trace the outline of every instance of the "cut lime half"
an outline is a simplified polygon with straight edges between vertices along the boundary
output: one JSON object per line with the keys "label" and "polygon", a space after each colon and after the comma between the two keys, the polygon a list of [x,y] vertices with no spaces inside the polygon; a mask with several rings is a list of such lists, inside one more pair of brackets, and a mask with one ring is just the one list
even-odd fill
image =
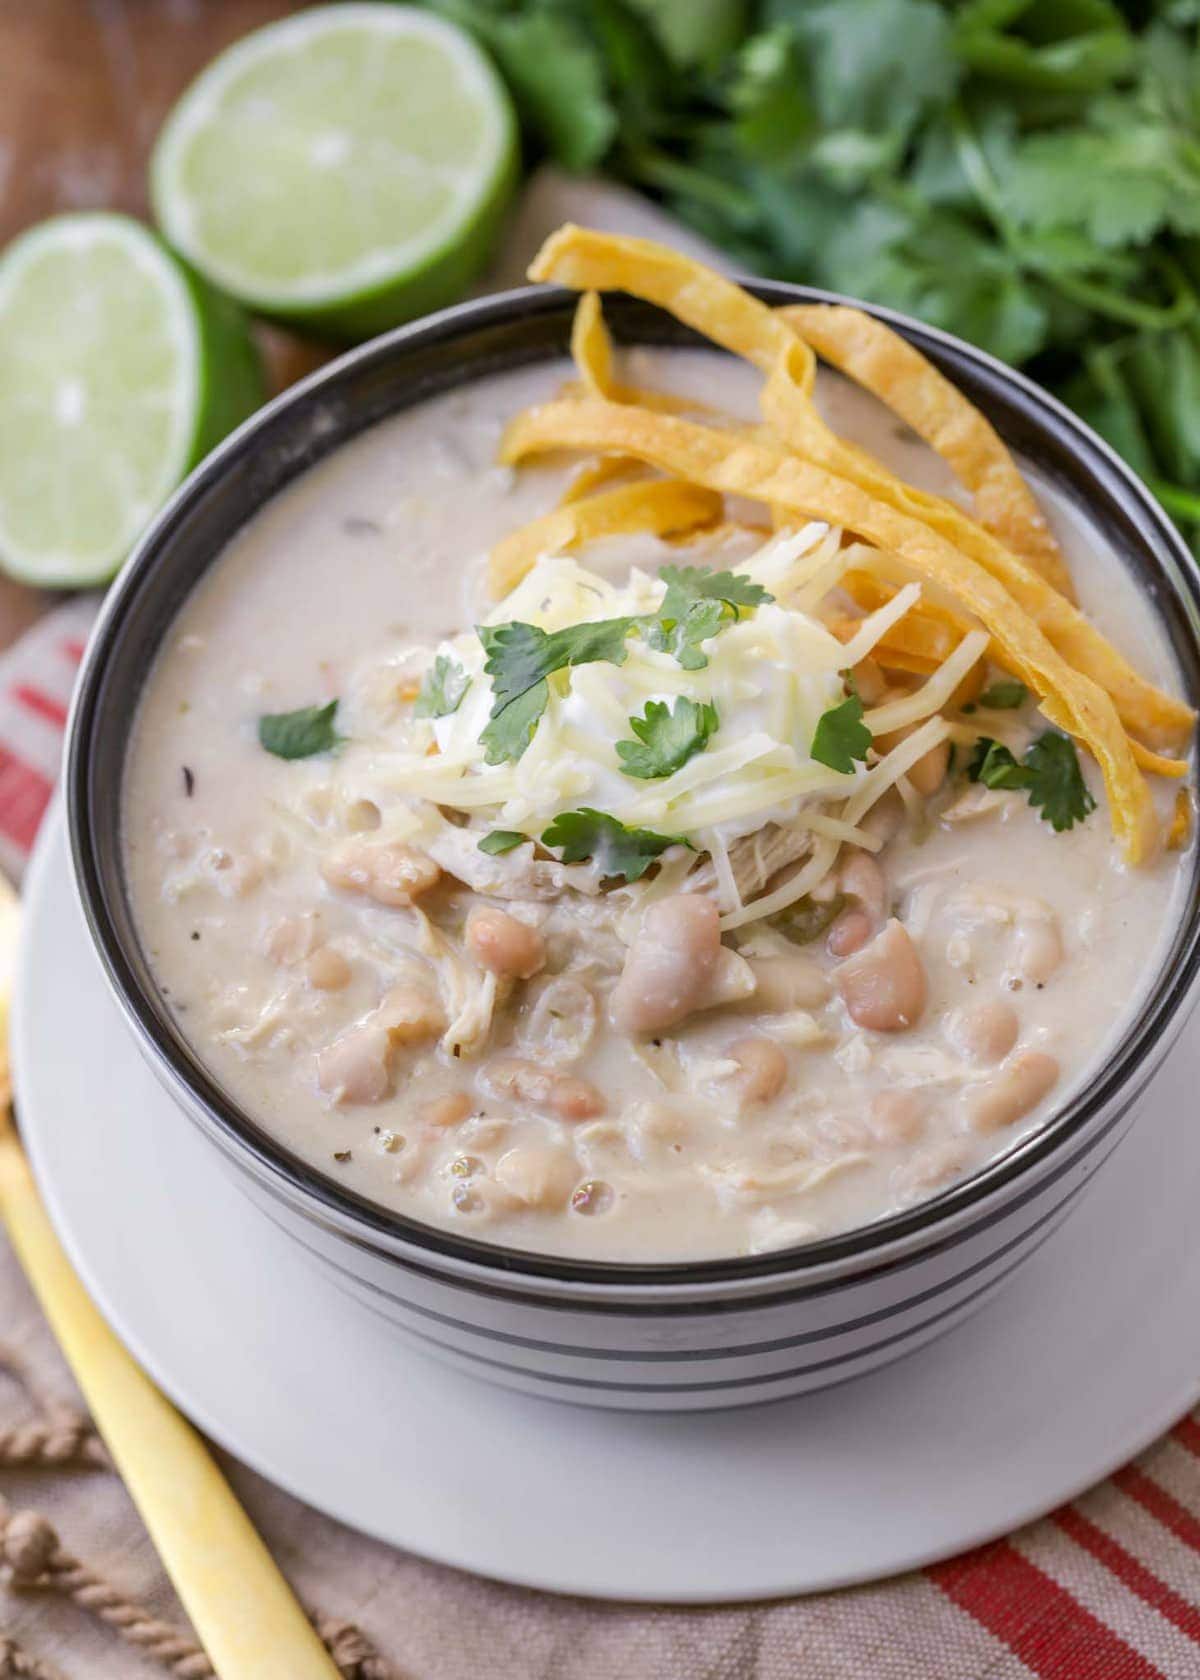
{"label": "cut lime half", "polygon": [[197,459],[261,401],[261,379],[245,321],[237,309],[195,280],[149,231],[130,219],[107,213],[57,216],[19,237],[0,257],[0,565],[11,574],[42,587],[81,587],[104,581],[117,569],[150,519]]}
{"label": "cut lime half", "polygon": [[403,5],[349,3],[306,10],[243,38],[214,61],[185,93],[165,123],[152,159],[152,197],[160,227],[169,243],[209,278],[252,309],[345,336],[365,336],[454,300],[485,262],[517,174],[516,126],[506,90],[485,56],[465,32],[431,14]]}

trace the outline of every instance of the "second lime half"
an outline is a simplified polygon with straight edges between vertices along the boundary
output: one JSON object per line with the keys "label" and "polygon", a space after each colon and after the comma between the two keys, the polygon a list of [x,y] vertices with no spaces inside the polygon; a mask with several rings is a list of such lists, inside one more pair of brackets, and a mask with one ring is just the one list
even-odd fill
{"label": "second lime half", "polygon": [[454,300],[486,261],[518,172],[517,128],[507,92],[485,55],[460,28],[413,7],[375,3],[317,7],[250,34],[213,61],[181,98],[162,131],[151,166],[155,215],[168,241],[210,279],[252,309],[341,336],[366,336]]}

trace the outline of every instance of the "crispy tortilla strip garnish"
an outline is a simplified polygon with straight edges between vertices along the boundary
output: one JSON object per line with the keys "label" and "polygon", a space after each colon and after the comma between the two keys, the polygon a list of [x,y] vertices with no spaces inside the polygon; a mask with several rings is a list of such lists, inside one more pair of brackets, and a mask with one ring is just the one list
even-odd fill
{"label": "crispy tortilla strip garnish", "polygon": [[1070,663],[1109,692],[1126,727],[1160,747],[1176,744],[1196,721],[1190,708],[1146,682],[1032,563],[1021,558],[950,502],[909,487],[864,451],[831,433],[811,402],[816,363],[812,349],[781,316],[725,278],[651,241],[606,235],[567,224],[547,241],[528,271],[531,279],[556,281],[580,290],[621,289],[657,304],[726,349],[744,357],[769,376],[762,401],[765,417],[795,451],[911,520],[918,520],[1001,582]]}
{"label": "crispy tortilla strip garnish", "polygon": [[527,271],[531,281],[553,281],[579,291],[623,290],[657,305],[768,374],[785,346],[798,343],[809,358],[808,390],[815,383],[815,358],[791,327],[737,284],[670,249],[646,239],[605,234],[567,223],[546,241]]}
{"label": "crispy tortilla strip garnish", "polygon": [[497,599],[507,595],[527,574],[542,555],[562,552],[603,537],[645,531],[666,536],[714,524],[723,516],[723,497],[699,486],[669,479],[632,482],[559,507],[504,538],[489,554],[488,587]]}
{"label": "crispy tortilla strip garnish", "polygon": [[1179,779],[1187,775],[1188,765],[1185,760],[1164,756],[1153,752],[1131,736],[1130,745],[1135,760],[1143,771],[1171,779]]}
{"label": "crispy tortilla strip garnish", "polygon": [[1005,444],[985,417],[912,344],[876,318],[846,305],[791,305],[778,311],[823,358],[878,398],[943,458],[972,497],[978,521],[1004,544],[1027,559],[1061,593],[1073,601],[1075,593],[1061,551],[1033,495]]}
{"label": "crispy tortilla strip garnish", "polygon": [[559,499],[559,506],[566,506],[585,499],[601,488],[607,486],[611,487],[616,480],[646,479],[648,471],[644,464],[629,457],[605,456],[584,464],[574,475]]}
{"label": "crispy tortilla strip garnish", "polygon": [[571,354],[583,383],[592,395],[611,398],[615,385],[612,343],[603,319],[602,307],[597,291],[589,290],[581,295],[574,315],[571,339]]}
{"label": "crispy tortilla strip garnish", "polygon": [[1194,821],[1194,799],[1190,788],[1183,787],[1177,791],[1172,818],[1167,831],[1165,842],[1166,848],[1171,851],[1180,851],[1186,847],[1191,837]]}
{"label": "crispy tortilla strip garnish", "polygon": [[1006,666],[1042,700],[1045,713],[1089,747],[1099,763],[1107,785],[1113,828],[1132,863],[1144,860],[1154,840],[1153,805],[1111,700],[1096,683],[1067,664],[1035,622],[989,572],[924,523],[865,493],[860,487],[766,443],[670,417],[592,399],[579,402],[551,402],[517,417],[508,428],[501,453],[507,462],[562,447],[633,454],[667,473],[720,492],[787,507],[804,516],[841,525],[879,547],[892,550],[919,576],[943,587],[988,630]]}
{"label": "crispy tortilla strip garnish", "polygon": [[[793,355],[786,351],[764,389],[763,406],[767,418],[801,456],[851,482],[904,517],[920,522],[999,581],[1071,665],[1098,683],[1112,697],[1123,725],[1161,745],[1173,745],[1195,724],[1192,709],[1148,683],[1077,609],[1037,571],[948,502],[907,485],[851,446],[833,438],[798,385]],[[847,458],[858,458],[846,470]]]}

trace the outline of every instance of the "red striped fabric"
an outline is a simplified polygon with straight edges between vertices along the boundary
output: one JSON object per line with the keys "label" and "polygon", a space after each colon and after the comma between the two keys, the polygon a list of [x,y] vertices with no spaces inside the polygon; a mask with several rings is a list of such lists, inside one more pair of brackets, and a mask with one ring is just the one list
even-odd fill
{"label": "red striped fabric", "polygon": [[927,1573],[942,1592],[1012,1650],[1033,1674],[1045,1680],[1175,1680],[1149,1661],[1004,1540],[931,1567]]}
{"label": "red striped fabric", "polygon": [[1172,1437],[1181,1445],[1195,1456],[1200,1458],[1200,1423],[1195,1416],[1187,1416],[1172,1430]]}
{"label": "red striped fabric", "polygon": [[27,711],[42,718],[61,729],[65,729],[68,713],[68,707],[53,695],[33,684],[21,682],[13,685],[10,692],[19,705]]}
{"label": "red striped fabric", "polygon": [[[1200,1646],[1200,1609],[1189,1603],[1155,1576],[1150,1569],[1074,1507],[1066,1507],[1053,1514],[1052,1519],[1059,1528],[1090,1554],[1136,1595]],[[1197,1668],[1200,1672],[1200,1652],[1197,1653]]]}
{"label": "red striped fabric", "polygon": [[31,849],[39,826],[53,792],[53,782],[0,744],[0,832],[24,851]]}
{"label": "red striped fabric", "polygon": [[[1127,1466],[1112,1478],[1115,1485],[1152,1515],[1171,1533],[1194,1551],[1200,1553],[1200,1522],[1166,1490],[1136,1466]],[[1196,1671],[1200,1675],[1200,1663]]]}

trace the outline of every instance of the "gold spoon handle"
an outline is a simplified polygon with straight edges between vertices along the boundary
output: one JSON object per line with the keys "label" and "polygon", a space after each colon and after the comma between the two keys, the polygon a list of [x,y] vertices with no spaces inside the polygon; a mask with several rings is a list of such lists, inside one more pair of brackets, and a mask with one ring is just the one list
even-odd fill
{"label": "gold spoon handle", "polygon": [[199,1436],[152,1384],[105,1323],[78,1280],[50,1224],[22,1150],[7,1117],[0,1110],[0,1212],[21,1263],[86,1398],[92,1415],[220,1680],[339,1680],[337,1669]]}

